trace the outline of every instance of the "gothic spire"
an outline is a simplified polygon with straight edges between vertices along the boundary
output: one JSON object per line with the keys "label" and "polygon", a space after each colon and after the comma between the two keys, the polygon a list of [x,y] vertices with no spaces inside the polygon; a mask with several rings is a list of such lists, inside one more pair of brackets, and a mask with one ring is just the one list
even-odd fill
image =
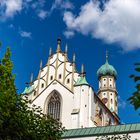
{"label": "gothic spire", "polygon": [[52,48],[50,48],[49,52],[49,56],[53,55],[52,54]]}
{"label": "gothic spire", "polygon": [[73,63],[75,63],[76,57],[75,52],[73,55]]}
{"label": "gothic spire", "polygon": [[106,50],[106,61],[108,64],[108,50]]}
{"label": "gothic spire", "polygon": [[82,64],[81,67],[81,76],[84,77],[85,75],[84,64]]}
{"label": "gothic spire", "polygon": [[60,37],[58,37],[57,42],[57,48],[56,52],[58,53],[62,50],[60,48],[61,41]]}
{"label": "gothic spire", "polygon": [[33,73],[31,73],[30,80],[30,87],[32,85],[33,79]]}
{"label": "gothic spire", "polygon": [[65,52],[67,55],[68,49],[68,45],[66,43],[65,48]]}
{"label": "gothic spire", "polygon": [[42,68],[42,59],[40,62],[40,71]]}

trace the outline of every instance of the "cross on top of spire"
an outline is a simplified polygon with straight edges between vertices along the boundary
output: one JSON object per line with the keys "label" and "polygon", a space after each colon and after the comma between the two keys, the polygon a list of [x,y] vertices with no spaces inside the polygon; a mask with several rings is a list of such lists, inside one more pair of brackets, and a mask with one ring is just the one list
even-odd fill
{"label": "cross on top of spire", "polygon": [[108,62],[108,50],[106,50],[106,62]]}

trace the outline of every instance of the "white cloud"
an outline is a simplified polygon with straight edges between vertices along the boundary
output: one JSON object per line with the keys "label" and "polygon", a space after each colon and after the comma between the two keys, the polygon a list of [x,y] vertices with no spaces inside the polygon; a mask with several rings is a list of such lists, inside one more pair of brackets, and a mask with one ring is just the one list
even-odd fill
{"label": "white cloud", "polygon": [[30,1],[30,4],[31,8],[36,9],[40,9],[44,7],[46,2],[44,1],[46,0],[38,0],[34,1]]}
{"label": "white cloud", "polygon": [[31,32],[21,31],[19,32],[21,37],[26,38],[31,38],[32,33]]}
{"label": "white cloud", "polygon": [[0,3],[0,12],[1,18],[5,19],[11,17],[15,16],[14,15],[22,10],[22,6],[23,2],[22,0],[1,0]]}
{"label": "white cloud", "polygon": [[74,32],[72,31],[65,31],[64,34],[66,37],[66,38],[70,38],[74,36]]}
{"label": "white cloud", "polygon": [[72,12],[68,11],[65,12],[64,15],[63,19],[67,26],[67,31],[79,32],[84,35],[90,35],[94,38],[101,39],[108,43],[120,43],[123,50],[128,51],[140,48],[140,0],[110,0],[105,3],[104,4],[103,10],[99,8],[99,2],[91,0],[81,7],[81,11],[78,15],[74,15]]}
{"label": "white cloud", "polygon": [[126,106],[126,103],[119,95],[118,98],[118,107],[122,108],[123,110]]}
{"label": "white cloud", "polygon": [[26,12],[29,10],[34,10],[37,16],[42,19],[45,19],[47,15],[47,13],[44,9],[43,11],[45,4],[46,1],[44,0],[0,0],[0,19],[2,20],[6,20],[6,19],[14,17],[16,14],[24,10],[26,10]]}
{"label": "white cloud", "polygon": [[6,19],[14,17],[14,16],[23,11],[28,12],[28,10],[30,10],[34,11],[37,16],[41,19],[43,20],[47,17],[52,14],[52,13],[55,9],[64,10],[62,11],[69,9],[73,9],[74,7],[72,3],[68,0],[54,0],[52,3],[52,5],[50,9],[46,9],[45,4],[46,4],[46,0],[0,0],[0,19],[1,21],[5,21]]}
{"label": "white cloud", "polygon": [[45,19],[47,16],[47,12],[43,10],[40,10],[38,13],[38,17],[41,19]]}
{"label": "white cloud", "polygon": [[71,2],[67,0],[68,1],[63,1],[61,5],[61,8],[66,9],[73,9],[74,7],[74,6]]}
{"label": "white cloud", "polygon": [[50,12],[51,14],[54,10],[55,9],[65,9],[63,10],[69,9],[73,9],[74,7],[72,3],[68,0],[55,0],[55,1],[52,5],[51,10],[50,8]]}
{"label": "white cloud", "polygon": [[34,1],[30,1],[30,4],[26,5],[29,7],[27,8],[30,8],[35,11],[36,14],[39,18],[43,20],[46,19],[47,15],[48,17],[48,13],[46,9],[45,10],[45,5],[46,1],[44,0],[38,0]]}

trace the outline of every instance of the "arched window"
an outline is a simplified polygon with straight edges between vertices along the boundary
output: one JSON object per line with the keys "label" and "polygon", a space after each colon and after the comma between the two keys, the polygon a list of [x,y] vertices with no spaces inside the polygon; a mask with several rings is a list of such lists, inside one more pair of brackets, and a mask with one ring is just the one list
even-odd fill
{"label": "arched window", "polygon": [[71,83],[70,82],[70,79],[67,79],[67,84]]}
{"label": "arched window", "polygon": [[109,123],[107,124],[111,125],[111,119],[109,117]]}
{"label": "arched window", "polygon": [[51,96],[48,102],[47,114],[52,116],[54,119],[60,120],[60,111],[61,103],[59,95],[56,91],[54,91]]}
{"label": "arched window", "polygon": [[60,80],[62,76],[60,75],[62,74],[59,74],[59,78]]}
{"label": "arched window", "polygon": [[103,112],[101,107],[99,111],[99,116],[102,121],[102,114]]}
{"label": "arched window", "polygon": [[50,80],[53,80],[53,76],[51,74]]}
{"label": "arched window", "polygon": [[113,101],[111,98],[111,103],[112,105]]}
{"label": "arched window", "polygon": [[101,126],[103,126],[103,112],[102,108],[100,108],[99,113],[100,125]]}

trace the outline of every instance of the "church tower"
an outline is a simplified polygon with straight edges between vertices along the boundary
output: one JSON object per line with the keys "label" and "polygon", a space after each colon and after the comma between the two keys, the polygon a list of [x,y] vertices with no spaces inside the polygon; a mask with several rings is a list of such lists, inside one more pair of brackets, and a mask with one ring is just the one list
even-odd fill
{"label": "church tower", "polygon": [[108,108],[112,113],[118,114],[117,96],[116,83],[117,73],[115,69],[112,65],[109,64],[108,59],[108,52],[106,52],[106,61],[104,65],[103,65],[98,69],[97,74],[99,82],[99,88],[98,95],[99,97],[102,101]]}

